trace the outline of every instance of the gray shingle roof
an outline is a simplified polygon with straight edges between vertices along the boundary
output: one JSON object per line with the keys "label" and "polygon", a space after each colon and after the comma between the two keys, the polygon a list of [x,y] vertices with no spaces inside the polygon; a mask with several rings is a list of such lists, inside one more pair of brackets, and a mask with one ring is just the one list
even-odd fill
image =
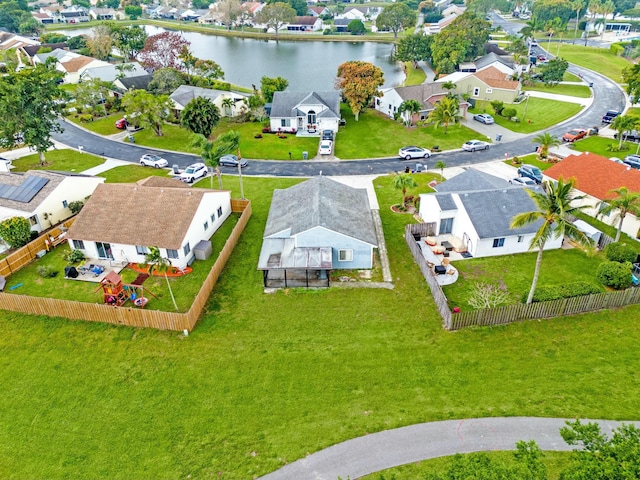
{"label": "gray shingle roof", "polygon": [[366,190],[353,188],[339,183],[322,176],[318,176],[284,190],[275,189],[266,225],[264,236],[267,237],[289,229],[292,236],[318,226],[324,227],[328,229],[368,243],[377,246],[376,234]]}
{"label": "gray shingle roof", "polygon": [[396,87],[395,89],[398,94],[404,100],[417,100],[424,106],[431,107],[432,105],[428,100],[435,95],[447,94],[447,90],[443,88],[442,83],[423,83],[425,84],[403,87]]}
{"label": "gray shingle roof", "polygon": [[513,69],[514,65],[512,61],[510,62],[508,59],[495,53],[491,52],[479,58],[474,62],[477,69],[481,69],[495,62],[498,62],[508,67]]}
{"label": "gray shingle roof", "polygon": [[139,76],[122,78],[117,80],[117,82],[124,86],[127,90],[132,89],[139,89],[146,90],[150,81],[152,80],[152,75],[141,75]]}
{"label": "gray shingle roof", "polygon": [[461,192],[485,190],[505,188],[510,186],[507,181],[489,174],[473,169],[467,169],[462,173],[442,183],[436,185],[435,190],[440,193],[445,192]]}
{"label": "gray shingle roof", "polygon": [[315,105],[319,104],[324,105],[329,109],[329,112],[323,112],[323,117],[328,118],[340,118],[340,97],[339,92],[335,91],[329,92],[275,92],[273,99],[271,111],[271,117],[284,118],[298,117],[297,108],[301,105]]}
{"label": "gray shingle roof", "polygon": [[453,198],[451,194],[445,193],[447,194],[436,194],[435,196],[438,203],[442,211],[446,211],[457,210],[457,207]]}
{"label": "gray shingle roof", "polygon": [[175,103],[184,108],[190,101],[198,97],[202,97],[208,99],[212,102],[225,92],[221,90],[204,88],[186,85],[181,85],[169,96]]}
{"label": "gray shingle roof", "polygon": [[511,229],[510,225],[514,216],[520,213],[533,211],[537,210],[537,206],[529,196],[524,188],[518,187],[499,190],[483,191],[460,193],[459,197],[467,212],[478,234],[481,239],[502,237],[515,235],[532,233],[538,230],[542,222],[539,221],[517,229]]}

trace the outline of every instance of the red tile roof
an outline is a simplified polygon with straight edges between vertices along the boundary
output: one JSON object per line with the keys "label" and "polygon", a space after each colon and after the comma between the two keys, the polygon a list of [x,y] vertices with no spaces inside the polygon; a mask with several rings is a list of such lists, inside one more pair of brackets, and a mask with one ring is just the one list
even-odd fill
{"label": "red tile roof", "polygon": [[545,175],[557,180],[561,175],[564,179],[575,178],[577,189],[600,200],[616,197],[609,191],[621,187],[626,187],[631,191],[640,192],[640,171],[615,162],[596,154],[586,152],[579,155],[570,155],[555,165],[544,171]]}

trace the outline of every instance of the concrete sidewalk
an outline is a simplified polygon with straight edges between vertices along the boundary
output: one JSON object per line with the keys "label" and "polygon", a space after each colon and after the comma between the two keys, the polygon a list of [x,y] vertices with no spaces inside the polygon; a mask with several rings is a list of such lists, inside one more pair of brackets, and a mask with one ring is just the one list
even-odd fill
{"label": "concrete sidewalk", "polygon": [[566,95],[556,94],[546,92],[532,91],[527,90],[527,94],[531,97],[554,100],[570,103],[575,103],[586,107],[590,106],[593,102],[593,95],[588,98],[578,97]]}
{"label": "concrete sidewalk", "polygon": [[116,167],[126,165],[132,165],[132,163],[130,162],[111,158],[107,158],[103,164],[93,167],[80,173],[87,175],[97,175],[104,172]]}

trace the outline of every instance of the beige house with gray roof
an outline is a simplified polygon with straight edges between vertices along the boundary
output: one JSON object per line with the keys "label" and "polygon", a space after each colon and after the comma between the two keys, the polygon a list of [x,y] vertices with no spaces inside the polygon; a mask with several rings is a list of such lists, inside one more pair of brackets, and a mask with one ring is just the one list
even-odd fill
{"label": "beige house with gray roof", "polygon": [[207,242],[231,213],[230,191],[192,188],[174,179],[153,177],[133,184],[103,184],[98,187],[86,204],[69,230],[67,235],[71,248],[82,250],[87,258],[97,258],[129,263],[145,263],[145,256],[151,247],[159,247],[162,256],[169,259],[173,267],[184,268],[194,260],[193,248],[201,242]]}

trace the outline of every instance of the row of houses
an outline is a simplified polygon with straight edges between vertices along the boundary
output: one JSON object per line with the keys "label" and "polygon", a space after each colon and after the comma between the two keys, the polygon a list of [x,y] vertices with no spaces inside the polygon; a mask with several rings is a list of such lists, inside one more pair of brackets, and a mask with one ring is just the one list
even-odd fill
{"label": "row of houses", "polygon": [[123,9],[104,8],[96,7],[87,8],[82,6],[73,5],[69,7],[57,4],[42,7],[36,12],[32,12],[32,16],[39,22],[45,25],[61,23],[72,24],[92,21],[111,20],[123,20],[127,17]]}

